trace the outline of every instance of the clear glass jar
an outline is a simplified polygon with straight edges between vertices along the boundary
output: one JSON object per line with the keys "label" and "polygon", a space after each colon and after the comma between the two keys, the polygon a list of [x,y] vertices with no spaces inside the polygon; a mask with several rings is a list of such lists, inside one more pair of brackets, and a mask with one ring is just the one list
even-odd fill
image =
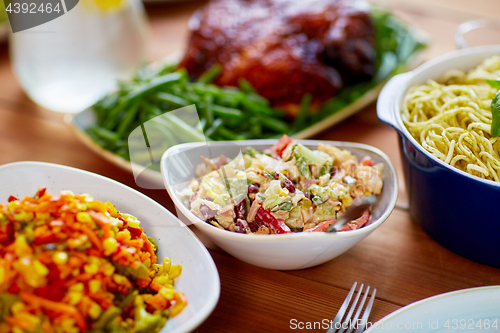
{"label": "clear glass jar", "polygon": [[42,25],[12,34],[10,38],[10,52],[13,71],[27,94],[33,101],[44,107],[55,111],[73,113],[81,111],[95,103],[100,97],[114,89],[118,79],[125,78],[135,70],[141,61],[145,60],[148,41],[148,26],[141,0],[81,0],[74,8],[58,18]]}

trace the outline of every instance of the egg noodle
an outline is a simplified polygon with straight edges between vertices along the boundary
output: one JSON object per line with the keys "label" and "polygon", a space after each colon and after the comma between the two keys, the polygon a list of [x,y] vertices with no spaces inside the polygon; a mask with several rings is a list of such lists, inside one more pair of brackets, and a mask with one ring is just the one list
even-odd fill
{"label": "egg noodle", "polygon": [[491,137],[491,126],[492,120],[491,103],[497,91],[486,83],[484,79],[496,80],[500,78],[500,56],[494,56],[483,61],[478,67],[467,72],[459,70],[452,70],[445,73],[437,82],[430,79],[426,84],[411,87],[404,100],[402,112],[402,119],[410,134],[428,151],[433,155],[448,164],[476,176],[489,180],[500,181],[500,139]]}

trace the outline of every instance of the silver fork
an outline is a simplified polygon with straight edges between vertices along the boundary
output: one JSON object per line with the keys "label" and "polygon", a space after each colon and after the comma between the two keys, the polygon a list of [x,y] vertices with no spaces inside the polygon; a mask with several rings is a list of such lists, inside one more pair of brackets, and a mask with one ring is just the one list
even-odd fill
{"label": "silver fork", "polygon": [[[358,319],[362,311],[371,286],[367,286],[365,290],[360,304],[358,306],[358,302],[363,291],[364,286],[362,283],[347,314],[345,314],[357,286],[357,282],[355,282],[351,288],[348,294],[327,331],[327,333],[354,333],[362,333],[366,325],[375,299],[376,289],[373,289],[370,299],[359,322]],[[353,317],[353,315],[353,314],[357,306],[357,310]]]}

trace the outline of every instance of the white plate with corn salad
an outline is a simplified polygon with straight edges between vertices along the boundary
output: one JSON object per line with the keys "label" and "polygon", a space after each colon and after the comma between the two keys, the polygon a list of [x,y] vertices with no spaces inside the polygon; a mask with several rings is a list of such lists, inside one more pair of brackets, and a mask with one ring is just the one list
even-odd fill
{"label": "white plate with corn salad", "polygon": [[3,305],[0,315],[0,331],[67,332],[91,331],[100,332],[184,332],[194,330],[211,312],[217,303],[220,291],[220,284],[217,270],[211,256],[190,230],[162,206],[131,188],[101,176],[73,168],[38,162],[21,162],[1,166],[0,213],[0,300]]}

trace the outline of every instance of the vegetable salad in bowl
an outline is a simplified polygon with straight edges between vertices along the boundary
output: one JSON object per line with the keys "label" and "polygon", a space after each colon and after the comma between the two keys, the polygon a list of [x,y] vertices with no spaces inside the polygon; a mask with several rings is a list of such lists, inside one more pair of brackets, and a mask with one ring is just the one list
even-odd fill
{"label": "vegetable salad in bowl", "polygon": [[75,195],[70,191],[61,191],[57,197],[49,194],[42,187],[33,197],[28,196],[21,200],[11,196],[8,203],[0,205],[0,332],[78,332],[82,331],[103,332],[157,332],[164,326],[167,320],[181,312],[188,303],[184,295],[174,289],[174,280],[181,274],[182,266],[171,264],[169,257],[158,261],[156,254],[158,248],[156,242],[145,234],[138,219],[133,216],[117,211],[113,204],[95,200],[88,194]]}
{"label": "vegetable salad in bowl", "polygon": [[[216,227],[234,232],[252,234],[281,234],[295,232],[313,232],[324,231],[342,215],[356,197],[381,193],[383,185],[382,171],[384,166],[381,162],[377,164],[368,155],[359,161],[349,150],[343,150],[331,145],[319,144],[316,150],[312,150],[301,144],[295,142],[285,135],[270,149],[260,152],[250,147],[228,163],[227,158],[223,154],[216,162],[201,156],[203,163],[196,168],[197,178],[192,180],[188,187],[177,193],[194,215]],[[358,229],[366,225],[371,214],[367,210],[361,217],[345,225],[342,231]]]}

